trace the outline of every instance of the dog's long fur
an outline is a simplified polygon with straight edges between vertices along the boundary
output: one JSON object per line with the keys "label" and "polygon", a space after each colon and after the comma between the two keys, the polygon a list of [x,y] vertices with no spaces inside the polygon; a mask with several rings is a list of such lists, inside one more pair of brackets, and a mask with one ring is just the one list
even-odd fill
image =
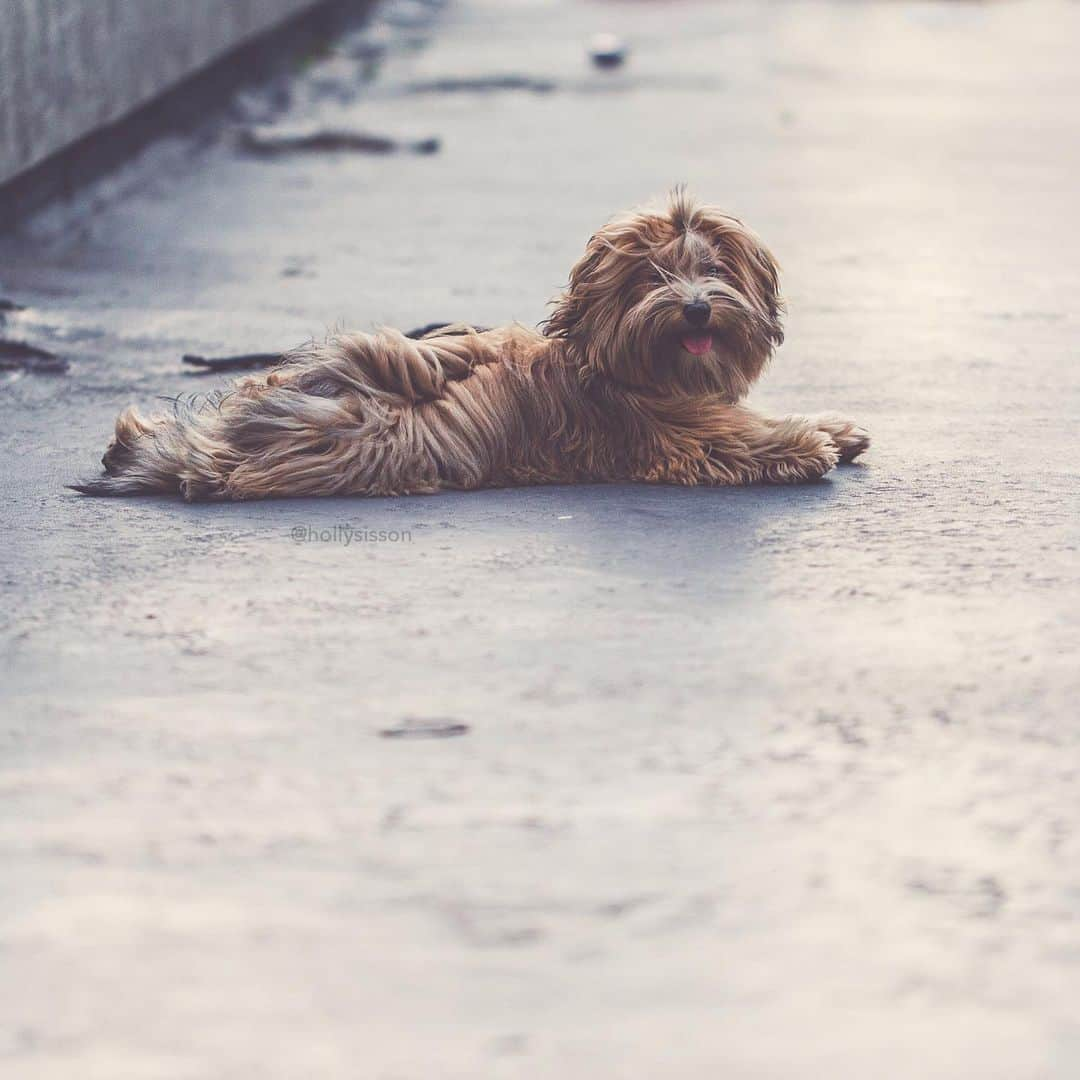
{"label": "dog's long fur", "polygon": [[815,480],[868,447],[866,432],[837,417],[769,419],[739,404],[783,337],[776,263],[762,243],[739,221],[676,192],[663,209],[640,209],[611,221],[591,238],[549,320],[539,332],[515,325],[481,332],[462,325],[442,328],[417,341],[394,330],[339,335],[292,353],[270,372],[242,378],[231,392],[147,420],[130,408],[117,419],[115,436],[103,458],[106,476],[77,486],[88,494],[178,492],[186,499],[234,499],[337,494],[385,495],[510,485],[588,481],[634,481],[714,485]]}

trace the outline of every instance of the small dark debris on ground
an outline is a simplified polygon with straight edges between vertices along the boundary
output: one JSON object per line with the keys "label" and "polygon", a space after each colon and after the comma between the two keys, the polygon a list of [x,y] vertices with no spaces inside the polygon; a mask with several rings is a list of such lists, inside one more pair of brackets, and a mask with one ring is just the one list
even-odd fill
{"label": "small dark debris on ground", "polygon": [[69,366],[67,361],[46,350],[22,342],[0,339],[0,370],[21,370],[34,373],[55,374],[66,372]]}
{"label": "small dark debris on ground", "polygon": [[213,358],[185,353],[181,362],[201,370],[189,374],[206,374],[218,372],[246,370],[271,366],[279,362],[283,358],[283,353],[255,353]]}
{"label": "small dark debris on ground", "polygon": [[418,138],[400,138],[351,129],[295,125],[272,125],[240,128],[238,134],[240,146],[249,152],[263,156],[274,156],[297,152],[344,152],[382,154],[405,152],[427,155],[437,153],[441,146],[439,138],[434,136]]}
{"label": "small dark debris on ground", "polygon": [[438,739],[455,737],[467,734],[470,729],[467,724],[448,718],[418,718],[408,717],[393,727],[383,729],[378,733],[382,738],[411,739]]}
{"label": "small dark debris on ground", "polygon": [[627,45],[614,35],[605,33],[595,35],[589,44],[589,55],[595,67],[609,69],[621,66],[625,61],[628,54]]}
{"label": "small dark debris on ground", "polygon": [[411,82],[405,88],[406,93],[417,94],[486,93],[510,91],[522,91],[534,93],[550,93],[557,89],[557,85],[553,80],[521,75],[498,75],[494,76],[460,77],[445,77]]}
{"label": "small dark debris on ground", "polygon": [[454,334],[462,334],[472,331],[478,333],[486,333],[491,328],[442,321],[437,321],[412,329],[404,335],[411,339],[420,339],[436,333],[443,330],[447,335]]}

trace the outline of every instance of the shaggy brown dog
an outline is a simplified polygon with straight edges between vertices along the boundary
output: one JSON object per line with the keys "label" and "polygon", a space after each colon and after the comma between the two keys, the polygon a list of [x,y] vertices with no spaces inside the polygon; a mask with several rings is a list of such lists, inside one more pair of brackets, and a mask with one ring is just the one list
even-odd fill
{"label": "shaggy brown dog", "polygon": [[445,327],[415,342],[395,330],[341,335],[292,353],[270,372],[241,379],[232,392],[146,420],[130,408],[117,421],[115,436],[103,459],[107,475],[77,488],[91,494],[178,492],[188,499],[251,499],[278,496],[417,493],[521,484],[609,481],[667,482],[690,485],[812,481],[867,449],[869,436],[851,423],[834,417],[769,419],[739,404],[783,337],[776,264],[761,242],[739,221],[676,192],[665,209],[640,209],[612,221],[593,236],[541,333],[515,325],[481,333],[465,326]]}

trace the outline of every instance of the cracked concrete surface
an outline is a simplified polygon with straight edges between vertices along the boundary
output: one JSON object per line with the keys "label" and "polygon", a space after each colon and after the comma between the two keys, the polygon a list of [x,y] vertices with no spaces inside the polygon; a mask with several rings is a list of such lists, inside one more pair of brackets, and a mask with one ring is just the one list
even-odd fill
{"label": "cracked concrete surface", "polygon": [[[302,124],[320,118],[443,140],[438,156],[244,158],[218,123],[199,140],[166,140],[108,183],[0,241],[0,295],[28,307],[8,314],[6,333],[67,356],[67,375],[2,375],[3,673],[0,772],[0,1062],[26,1080],[408,1077],[1071,1078],[1080,1068],[1077,601],[1077,132],[1074,4],[618,4],[463,0],[445,8],[405,3],[282,86],[237,102],[237,116]],[[394,500],[330,500],[215,506],[82,499],[62,484],[93,471],[119,406],[218,385],[181,371],[179,355],[275,350],[340,324],[538,321],[591,230],[611,212],[679,181],[740,214],[766,237],[784,264],[789,336],[754,399],[773,411],[841,410],[869,426],[876,440],[864,466],[794,489],[553,488]],[[590,33],[613,28],[633,52],[622,71],[593,73],[582,58]],[[427,723],[468,726],[454,738],[383,738],[383,730]],[[337,526],[404,534],[398,541],[317,539]],[[429,88],[493,77],[488,92]]]}

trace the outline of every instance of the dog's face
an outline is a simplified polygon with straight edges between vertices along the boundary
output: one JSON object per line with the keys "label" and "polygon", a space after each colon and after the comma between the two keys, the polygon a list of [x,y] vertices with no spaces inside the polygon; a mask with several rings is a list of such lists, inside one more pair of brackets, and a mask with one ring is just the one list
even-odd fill
{"label": "dog's face", "polygon": [[698,206],[678,191],[664,210],[639,210],[612,221],[591,238],[584,255],[571,272],[570,283],[544,330],[548,336],[565,340],[587,376],[601,374],[643,390],[718,394],[733,402],[743,396],[783,337],[776,265],[764,245],[741,222],[710,207]]}

